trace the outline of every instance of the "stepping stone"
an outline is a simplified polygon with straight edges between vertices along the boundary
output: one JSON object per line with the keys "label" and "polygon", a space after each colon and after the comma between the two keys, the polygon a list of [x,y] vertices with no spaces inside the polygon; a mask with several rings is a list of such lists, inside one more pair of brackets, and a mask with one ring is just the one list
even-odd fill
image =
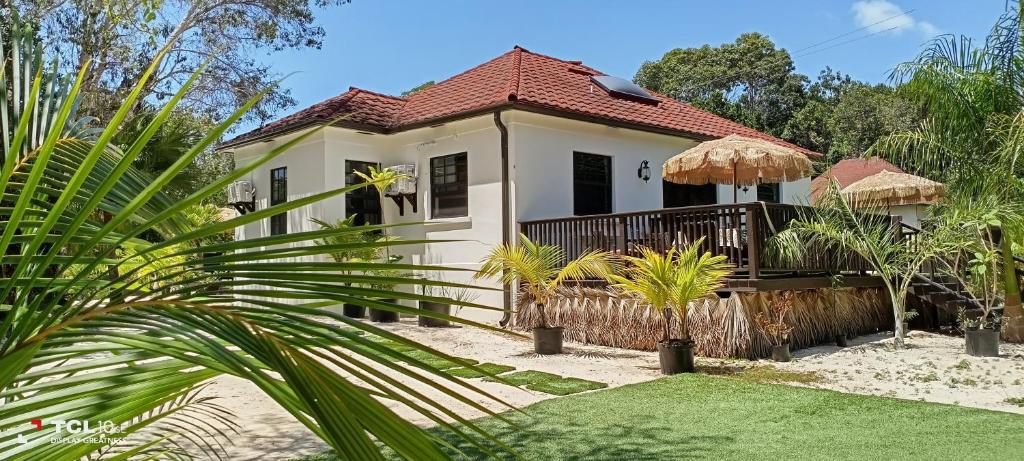
{"label": "stepping stone", "polygon": [[[500,376],[503,380],[516,386],[520,386],[528,384],[534,384],[558,379],[562,378],[555,374],[531,370],[526,370]],[[485,377],[484,380],[492,382],[503,382],[493,377]]]}
{"label": "stepping stone", "polygon": [[515,370],[515,367],[491,363],[484,363],[477,366],[485,371],[485,372],[463,367],[448,370],[449,374],[462,378],[479,378],[488,376],[488,374],[495,375]]}
{"label": "stepping stone", "polygon": [[562,378],[557,380],[553,380],[537,383],[527,385],[526,388],[532,390],[560,396],[568,395],[588,391],[600,389],[608,387],[608,384],[576,378]]}

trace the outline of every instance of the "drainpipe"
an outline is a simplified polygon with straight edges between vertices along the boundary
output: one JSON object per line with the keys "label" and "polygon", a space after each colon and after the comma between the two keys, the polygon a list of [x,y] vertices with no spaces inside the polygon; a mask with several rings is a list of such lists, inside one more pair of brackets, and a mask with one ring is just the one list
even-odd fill
{"label": "drainpipe", "polygon": [[[509,168],[508,153],[508,130],[501,120],[501,111],[499,110],[494,112],[494,122],[500,133],[501,183],[502,225],[502,243],[506,244],[510,242],[510,227],[511,223],[510,202]],[[511,319],[511,312],[512,298],[511,287],[508,283],[503,286],[503,308],[504,312],[502,318],[499,323],[503,327],[507,325]]]}

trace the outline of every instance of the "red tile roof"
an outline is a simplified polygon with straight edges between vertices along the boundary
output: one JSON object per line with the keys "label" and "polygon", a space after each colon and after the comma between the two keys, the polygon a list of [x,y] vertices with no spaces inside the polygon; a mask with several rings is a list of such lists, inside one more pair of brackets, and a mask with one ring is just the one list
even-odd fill
{"label": "red tile roof", "polygon": [[234,145],[342,117],[340,125],[386,132],[399,131],[463,115],[470,116],[492,109],[511,107],[600,122],[615,123],[628,127],[702,139],[712,139],[734,134],[764,139],[799,150],[814,157],[821,155],[657,93],[650,92],[659,102],[654,104],[613,96],[591,81],[590,76],[604,74],[577,61],[567,61],[531,52],[516,46],[512,51],[406,97],[394,97],[353,88],[342,94],[228,141],[225,145]]}
{"label": "red tile roof", "polygon": [[866,159],[848,159],[838,162],[823,174],[811,181],[811,189],[812,203],[817,201],[819,197],[827,188],[831,180],[835,180],[841,189],[859,180],[878,173],[882,171],[886,171],[902,173],[902,170],[886,160],[876,157]]}

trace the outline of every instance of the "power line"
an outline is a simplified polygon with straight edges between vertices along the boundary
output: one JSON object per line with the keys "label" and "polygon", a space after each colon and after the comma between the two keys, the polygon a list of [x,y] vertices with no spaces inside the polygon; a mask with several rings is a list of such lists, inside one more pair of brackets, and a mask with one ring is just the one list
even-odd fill
{"label": "power line", "polygon": [[[878,21],[836,36],[800,49],[793,52],[794,55],[810,49],[833,41],[856,33],[861,31],[902,16],[908,15],[914,12],[917,9],[911,9],[892,16],[888,17]],[[899,26],[893,26],[895,27],[882,31],[876,32],[876,34],[897,28]]]}
{"label": "power line", "polygon": [[836,44],[828,47],[822,48],[797,55],[792,57],[802,57],[814,54],[823,51],[847,44],[871,37],[876,35],[894,30],[899,28],[899,26],[894,26],[887,29],[878,31],[873,33],[858,37],[845,41]]}
{"label": "power line", "polygon": [[[759,69],[763,67],[784,63],[787,59],[791,60],[797,57],[802,57],[864,39],[883,33],[897,29],[900,26],[894,26],[887,29],[878,31],[833,45],[815,50],[809,51],[820,46],[848,36],[899,17],[909,15],[917,9],[911,9],[878,21],[844,33],[813,44],[794,51],[792,55],[780,58],[773,61],[764,62],[754,66],[750,69]],[[732,78],[739,75],[739,71],[735,73],[710,79],[704,82],[689,85],[684,92],[688,92],[697,89],[702,88],[725,79]]]}

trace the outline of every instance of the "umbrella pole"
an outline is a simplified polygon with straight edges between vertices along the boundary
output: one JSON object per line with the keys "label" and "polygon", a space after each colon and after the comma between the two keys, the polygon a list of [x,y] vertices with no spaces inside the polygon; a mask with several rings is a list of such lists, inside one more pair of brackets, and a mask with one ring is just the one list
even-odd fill
{"label": "umbrella pole", "polygon": [[734,160],[733,179],[734,204],[738,204],[738,191],[737,174],[737,170],[738,160]]}

